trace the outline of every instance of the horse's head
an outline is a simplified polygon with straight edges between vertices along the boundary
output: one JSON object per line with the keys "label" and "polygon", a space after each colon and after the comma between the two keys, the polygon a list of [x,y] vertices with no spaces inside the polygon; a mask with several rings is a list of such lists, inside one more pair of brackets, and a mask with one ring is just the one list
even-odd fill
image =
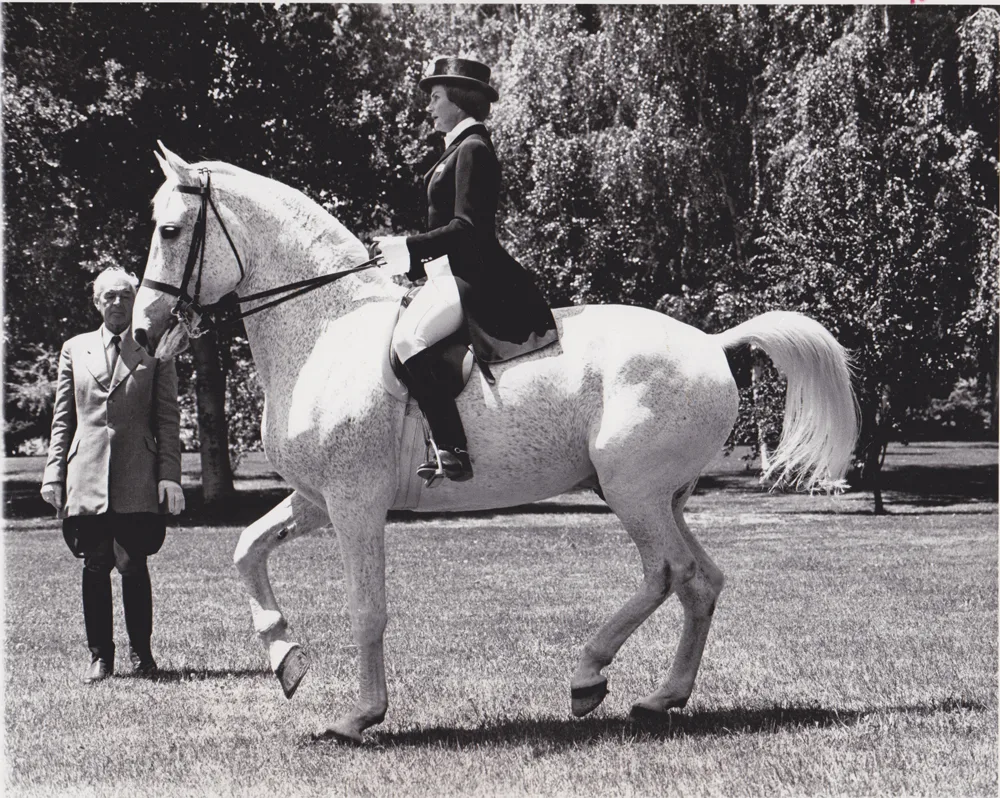
{"label": "horse's head", "polygon": [[163,154],[155,153],[166,179],[153,201],[154,231],[142,283],[136,295],[132,326],[134,339],[159,359],[170,358],[186,349],[190,337],[197,329],[204,307],[211,305],[235,289],[245,275],[239,253],[242,225],[220,202],[212,181],[212,172],[205,165],[189,164],[158,142]]}

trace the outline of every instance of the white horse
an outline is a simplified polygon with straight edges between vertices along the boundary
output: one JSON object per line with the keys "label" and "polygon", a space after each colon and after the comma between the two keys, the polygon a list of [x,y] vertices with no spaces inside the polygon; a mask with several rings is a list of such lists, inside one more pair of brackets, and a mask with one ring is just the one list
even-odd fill
{"label": "white horse", "polygon": [[[292,495],[242,533],[233,559],[249,593],[253,622],[286,695],[290,698],[309,665],[272,593],[266,559],[279,543],[331,525],[340,540],[353,639],[359,650],[359,692],[356,705],[333,722],[328,735],[360,743],[364,730],[382,721],[388,707],[382,644],[386,622],[384,529],[388,510],[401,507],[437,512],[507,507],[554,496],[581,486],[598,487],[639,550],[644,577],[640,587],[587,641],[571,679],[571,711],[581,717],[599,705],[608,689],[603,671],[632,633],[674,592],[684,609],[683,629],[671,670],[661,685],[633,705],[633,715],[654,717],[685,704],[692,691],[724,577],[685,524],[683,510],[702,469],[722,448],[737,418],[738,392],[724,352],[750,342],[765,350],[788,380],[783,439],[769,461],[766,476],[809,489],[838,483],[849,464],[858,428],[847,353],[821,325],[797,313],[770,312],[712,336],[651,310],[621,306],[588,306],[557,309],[559,343],[494,368],[495,383],[489,384],[477,367],[458,401],[475,467],[474,480],[415,490],[405,429],[416,414],[385,367],[390,337],[403,289],[375,268],[360,272],[245,319],[246,329],[266,399],[261,429],[266,453],[277,472],[295,489]],[[154,199],[155,232],[134,309],[133,334],[161,359],[181,351],[197,324],[174,301],[179,294],[209,305],[232,291],[243,296],[350,267],[369,258],[365,246],[320,206],[292,188],[221,162],[189,164],[160,145],[165,182]]]}

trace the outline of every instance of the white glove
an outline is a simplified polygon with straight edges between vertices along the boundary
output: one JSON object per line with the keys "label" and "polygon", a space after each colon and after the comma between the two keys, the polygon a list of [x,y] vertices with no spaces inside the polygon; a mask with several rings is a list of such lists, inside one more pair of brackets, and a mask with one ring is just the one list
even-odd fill
{"label": "white glove", "polygon": [[410,255],[406,243],[406,236],[387,236],[374,238],[377,245],[385,262],[384,268],[389,275],[404,275],[410,270]]}
{"label": "white glove", "polygon": [[158,484],[158,492],[159,502],[162,504],[166,501],[168,511],[174,515],[179,515],[185,508],[185,500],[182,488],[178,483],[171,480],[160,480]]}

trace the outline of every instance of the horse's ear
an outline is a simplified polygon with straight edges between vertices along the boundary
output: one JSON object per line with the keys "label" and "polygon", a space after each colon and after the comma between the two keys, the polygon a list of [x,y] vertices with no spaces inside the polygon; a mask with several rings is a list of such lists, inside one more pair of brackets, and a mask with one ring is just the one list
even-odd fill
{"label": "horse's ear", "polygon": [[177,175],[171,168],[167,162],[159,153],[154,151],[154,154],[159,164],[162,171],[167,179],[177,179]]}
{"label": "horse's ear", "polygon": [[163,154],[162,158],[159,153],[154,153],[165,175],[169,178],[175,178],[180,182],[197,182],[197,177],[193,168],[179,156],[167,149],[161,141],[157,140],[158,145]]}

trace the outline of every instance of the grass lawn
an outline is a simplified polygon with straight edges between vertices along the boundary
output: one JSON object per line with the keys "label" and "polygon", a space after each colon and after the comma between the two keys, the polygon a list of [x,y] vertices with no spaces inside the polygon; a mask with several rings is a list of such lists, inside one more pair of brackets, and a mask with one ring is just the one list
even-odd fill
{"label": "grass lawn", "polygon": [[[294,700],[285,700],[251,629],[249,609],[230,557],[244,522],[208,523],[195,512],[170,531],[162,552],[151,561],[156,617],[153,648],[164,674],[154,682],[130,676],[118,579],[114,579],[119,676],[90,688],[78,683],[87,662],[79,595],[80,565],[66,550],[56,522],[31,510],[39,466],[23,459],[5,461],[5,784],[7,795],[184,796],[494,795],[625,796],[997,795],[997,446],[928,444],[891,450],[885,479],[889,515],[875,517],[866,493],[831,498],[761,493],[736,459],[717,460],[688,506],[691,527],[727,576],[698,681],[689,705],[661,728],[639,728],[627,721],[629,706],[665,676],[680,632],[680,605],[672,598],[636,633],[607,672],[612,692],[595,715],[576,721],[569,714],[569,679],[582,644],[639,584],[638,556],[615,518],[592,494],[575,494],[522,511],[436,518],[394,515],[386,529],[390,620],[386,641],[390,712],[360,749],[314,739],[355,696],[356,674],[336,539],[329,535],[295,541],[272,558],[272,578],[279,600],[314,662]],[[241,475],[242,511],[251,516],[283,494],[264,463],[251,459]],[[188,457],[186,487],[198,478]]]}

